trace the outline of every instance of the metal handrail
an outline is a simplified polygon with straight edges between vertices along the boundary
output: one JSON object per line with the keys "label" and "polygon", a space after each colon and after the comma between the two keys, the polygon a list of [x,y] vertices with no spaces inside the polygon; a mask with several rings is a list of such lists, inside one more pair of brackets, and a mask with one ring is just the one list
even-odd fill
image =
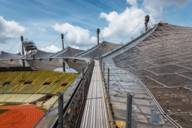
{"label": "metal handrail", "polygon": [[[111,128],[115,128],[114,121],[112,113],[113,113],[112,110],[112,108],[110,104],[110,100],[109,89],[109,85],[106,85],[110,83],[108,82],[107,84],[104,76],[104,71],[106,70],[102,68],[105,68],[103,67],[103,63],[101,58],[99,58],[100,69],[103,83],[105,86],[104,87],[105,95],[106,93],[105,99],[107,100],[106,105],[108,109],[107,108],[108,113],[107,111],[108,115],[108,122],[109,120],[108,124],[109,123]],[[109,76],[108,77],[109,79]]]}
{"label": "metal handrail", "polygon": [[[82,73],[82,77],[75,90],[70,99],[67,103],[63,109],[64,115],[63,114],[64,123],[64,127],[71,128],[77,127],[80,125],[78,125],[81,119],[83,108],[84,110],[85,98],[87,94],[90,81],[94,65],[94,61],[91,61],[86,68]],[[56,128],[58,124],[58,116],[55,118],[57,118],[55,122],[51,127],[52,128]],[[78,108],[80,108],[79,110],[75,110]],[[73,120],[69,120],[72,118],[73,118]],[[84,95],[83,97],[81,96]],[[75,114],[75,118],[74,116]]]}

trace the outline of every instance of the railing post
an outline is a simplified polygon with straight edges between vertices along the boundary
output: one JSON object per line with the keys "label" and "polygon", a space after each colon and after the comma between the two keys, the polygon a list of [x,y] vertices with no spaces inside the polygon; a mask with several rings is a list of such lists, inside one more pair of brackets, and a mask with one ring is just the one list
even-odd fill
{"label": "railing post", "polygon": [[62,63],[63,67],[63,72],[67,71],[65,69],[65,63],[64,58]]}
{"label": "railing post", "polygon": [[108,95],[109,93],[110,80],[110,69],[108,67],[108,78],[107,76],[108,80],[107,85],[108,85],[107,90],[108,88]]}
{"label": "railing post", "polygon": [[63,98],[63,93],[59,93],[58,96],[58,127],[56,128],[63,128],[63,113],[64,115],[63,108],[64,101]]}
{"label": "railing post", "polygon": [[132,126],[132,95],[127,94],[127,111],[126,124],[126,128],[131,128]]}
{"label": "railing post", "polygon": [[103,61],[102,63],[102,58],[100,56],[99,60],[101,69],[102,72],[103,69],[102,65]]}
{"label": "railing post", "polygon": [[102,65],[103,69],[103,73],[105,77],[105,64],[104,61]]}
{"label": "railing post", "polygon": [[[21,41],[21,44],[22,56],[24,56],[24,37],[22,36],[20,37]],[[22,66],[25,67],[25,61],[26,60],[22,59]]]}
{"label": "railing post", "polygon": [[[82,71],[82,79],[85,83],[86,81],[85,72],[85,68],[83,68]],[[86,94],[85,88],[86,90],[85,84],[84,82],[83,89],[83,101],[85,101],[86,97],[85,93]]]}

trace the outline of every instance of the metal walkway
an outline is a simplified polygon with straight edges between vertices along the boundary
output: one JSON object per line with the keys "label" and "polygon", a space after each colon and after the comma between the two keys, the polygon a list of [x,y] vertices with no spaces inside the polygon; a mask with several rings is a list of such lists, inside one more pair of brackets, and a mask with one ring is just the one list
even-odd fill
{"label": "metal walkway", "polygon": [[90,85],[86,101],[85,109],[84,110],[83,117],[81,123],[81,128],[109,128],[107,112],[107,110],[104,95],[104,86],[102,80],[101,73],[98,61],[95,61],[95,65],[93,70],[93,74],[92,76]]}

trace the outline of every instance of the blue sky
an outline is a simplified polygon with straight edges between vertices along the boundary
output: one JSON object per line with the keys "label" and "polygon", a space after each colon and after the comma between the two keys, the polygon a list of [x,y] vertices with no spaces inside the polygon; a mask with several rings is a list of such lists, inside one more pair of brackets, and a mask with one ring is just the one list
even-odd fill
{"label": "blue sky", "polygon": [[[118,43],[124,42],[124,43],[128,41],[141,33],[143,26],[142,22],[144,15],[148,13],[152,15],[152,25],[159,21],[167,22],[178,25],[192,26],[192,10],[191,8],[192,4],[192,0],[169,0],[174,2],[167,3],[166,0],[160,0],[164,2],[159,2],[159,0],[89,0],[0,0],[0,16],[4,19],[1,19],[0,24],[0,50],[5,50],[9,51],[14,52],[18,51],[20,45],[19,40],[19,35],[23,34],[22,35],[29,40],[33,40],[39,47],[45,50],[50,50],[54,51],[59,50],[60,46],[60,37],[59,33],[64,32],[66,36],[66,40],[67,44],[74,47],[86,49],[92,47],[95,43],[95,31],[97,27],[101,28],[102,32],[102,39],[103,39]],[[11,21],[15,21],[16,25],[11,23]],[[162,12],[158,11],[162,9]],[[8,29],[12,29],[9,32]],[[154,7],[158,6],[158,8]]]}

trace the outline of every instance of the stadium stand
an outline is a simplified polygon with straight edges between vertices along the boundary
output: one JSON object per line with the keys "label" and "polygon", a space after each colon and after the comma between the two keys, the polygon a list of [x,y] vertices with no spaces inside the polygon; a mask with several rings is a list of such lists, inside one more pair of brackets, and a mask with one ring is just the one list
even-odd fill
{"label": "stadium stand", "polygon": [[30,94],[37,93],[35,94],[41,93],[39,94],[44,93],[55,94],[59,92],[59,91],[63,91],[73,82],[77,75],[76,74],[68,73],[62,73],[50,71],[17,71],[13,72],[9,71],[10,72],[0,72],[0,93],[32,93]]}

